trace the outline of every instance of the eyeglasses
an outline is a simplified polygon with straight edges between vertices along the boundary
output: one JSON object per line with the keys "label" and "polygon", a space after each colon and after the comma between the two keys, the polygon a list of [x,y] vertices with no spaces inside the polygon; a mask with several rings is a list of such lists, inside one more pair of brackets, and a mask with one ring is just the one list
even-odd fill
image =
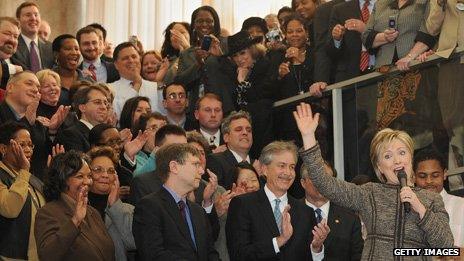
{"label": "eyeglasses", "polygon": [[98,166],[96,167],[92,167],[91,170],[92,174],[100,175],[106,172],[106,173],[110,175],[114,175],[116,174],[116,170],[115,169],[111,167],[106,169],[102,167]]}
{"label": "eyeglasses", "polygon": [[186,98],[186,94],[184,93],[171,93],[167,96],[170,100],[174,100],[178,99],[182,100]]}
{"label": "eyeglasses", "polygon": [[204,24],[202,23],[210,24],[214,24],[214,20],[212,19],[197,19],[193,22],[195,22],[195,24]]}
{"label": "eyeglasses", "polygon": [[35,147],[36,146],[32,143],[22,142],[18,142],[18,144],[24,151],[27,147],[30,148],[32,151]]}
{"label": "eyeglasses", "polygon": [[107,107],[109,106],[109,102],[107,100],[97,99],[93,99],[95,100],[90,100],[86,103],[93,103],[93,104],[98,106],[105,105],[103,106]]}

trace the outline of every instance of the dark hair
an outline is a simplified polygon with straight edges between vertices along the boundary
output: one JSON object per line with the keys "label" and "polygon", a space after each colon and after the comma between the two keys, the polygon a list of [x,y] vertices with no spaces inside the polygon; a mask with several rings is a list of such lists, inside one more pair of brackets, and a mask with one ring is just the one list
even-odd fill
{"label": "dark hair", "polygon": [[87,26],[78,30],[76,34],[76,38],[79,44],[80,44],[81,40],[80,39],[82,34],[86,34],[95,33],[97,36],[98,38],[98,34],[95,28],[91,26]]}
{"label": "dark hair", "polygon": [[307,25],[307,23],[305,19],[301,16],[299,14],[293,13],[292,15],[288,16],[283,24],[283,28],[282,28],[285,32],[287,31],[287,27],[290,21],[296,21],[300,22],[303,26],[304,30],[307,32],[309,32]]}
{"label": "dark hair", "polygon": [[121,112],[119,124],[120,124],[120,129],[124,129],[126,128],[131,129],[134,127],[132,126],[133,118],[134,114],[140,101],[146,101],[151,106],[149,98],[144,96],[137,96],[129,99],[125,102]]}
{"label": "dark hair", "polygon": [[164,36],[165,35],[163,44],[161,48],[161,54],[162,58],[164,58],[168,56],[172,57],[176,56],[178,57],[180,51],[176,49],[172,46],[171,37],[171,31],[173,27],[177,24],[183,25],[189,34],[190,34],[191,30],[190,26],[188,23],[184,22],[171,22],[167,27],[164,32]]}
{"label": "dark hair", "polygon": [[112,162],[115,167],[118,166],[119,159],[117,153],[109,146],[97,146],[88,151],[86,154],[88,156],[90,164],[95,158],[100,157],[108,157]]}
{"label": "dark hair", "polygon": [[[252,171],[256,176],[259,182],[259,176],[254,167],[249,163],[245,161],[239,162],[241,163],[236,164],[232,174],[232,181],[236,183],[237,181],[241,170],[246,169]],[[240,184],[235,184],[238,185]]]}
{"label": "dark hair", "polygon": [[14,138],[18,131],[22,130],[24,129],[29,131],[29,128],[23,123],[10,120],[0,125],[0,144],[6,145],[10,145],[10,140]]}
{"label": "dark hair", "polygon": [[102,123],[95,126],[90,130],[89,135],[89,142],[91,146],[98,146],[102,137],[103,132],[109,129],[115,128],[115,127],[109,124],[105,123]]}
{"label": "dark hair", "polygon": [[[69,100],[73,101],[74,97],[74,96],[79,89],[88,87],[92,85],[93,85],[93,83],[89,81],[84,80],[82,81],[75,81],[71,86],[69,90]],[[76,108],[73,107],[72,109],[77,112],[76,110]],[[78,107],[77,109],[78,110]]]}
{"label": "dark hair", "polygon": [[16,18],[19,19],[20,17],[20,16],[22,9],[30,6],[35,6],[38,10],[39,8],[39,7],[35,2],[31,1],[26,1],[22,3],[17,7],[16,12]]}
{"label": "dark hair", "polygon": [[205,11],[209,12],[212,16],[214,21],[213,35],[217,37],[219,37],[221,32],[220,22],[219,17],[216,11],[213,7],[209,6],[202,6],[193,11],[193,12],[191,16],[191,20],[190,37],[190,41],[191,45],[195,45],[197,44],[198,36],[194,29],[196,17],[200,11]]}
{"label": "dark hair", "polygon": [[181,86],[184,90],[187,96],[187,91],[185,86],[184,85],[184,84],[177,82],[172,82],[170,83],[163,88],[162,92],[162,96],[164,100],[166,100],[167,90],[170,86],[174,85]]}
{"label": "dark hair", "polygon": [[81,152],[73,150],[67,152],[56,155],[52,160],[45,176],[43,190],[46,201],[48,202],[60,199],[60,194],[66,190],[68,186],[67,187],[66,181],[71,177],[75,175],[88,161],[87,157]]}
{"label": "dark hair", "polygon": [[[296,11],[296,0],[292,0],[291,5],[291,9],[294,11]],[[320,4],[322,2],[319,0],[312,0],[315,4],[316,6]]]}
{"label": "dark hair", "polygon": [[154,112],[150,113],[145,113],[141,115],[139,119],[132,128],[131,130],[133,137],[136,137],[139,131],[145,132],[144,131],[146,130],[148,121],[153,118],[159,120],[164,120],[167,124],[168,120],[167,117],[158,112]]}
{"label": "dark hair", "polygon": [[419,164],[420,163],[427,160],[437,160],[440,165],[440,166],[443,170],[447,169],[447,163],[442,153],[435,149],[431,148],[426,148],[428,149],[423,149],[417,152],[414,157],[413,168],[414,172],[416,171]]}
{"label": "dark hair", "polygon": [[66,39],[76,39],[73,35],[69,34],[62,34],[55,38],[52,43],[52,48],[53,52],[59,52],[61,50],[63,43]]}
{"label": "dark hair", "polygon": [[102,93],[105,97],[109,97],[105,89],[98,85],[89,85],[91,86],[87,86],[79,88],[74,94],[72,100],[72,106],[78,117],[81,118],[82,114],[80,110],[79,109],[79,105],[85,104],[89,101],[89,97],[88,96],[91,91],[98,91]]}
{"label": "dark hair", "polygon": [[195,104],[195,110],[199,110],[200,109],[200,105],[203,100],[208,99],[214,99],[222,103],[222,101],[220,97],[216,94],[212,93],[207,93],[203,95],[205,96],[200,97]]}
{"label": "dark hair", "polygon": [[176,125],[171,124],[167,124],[159,129],[156,133],[155,136],[155,145],[159,147],[160,147],[164,144],[166,136],[169,135],[183,136],[186,137],[186,133],[185,130],[180,127]]}
{"label": "dark hair", "polygon": [[193,130],[194,131],[188,131],[186,134],[188,144],[189,143],[196,143],[200,145],[203,149],[205,153],[205,156],[209,155],[212,152],[207,140],[206,139],[202,134],[197,131]]}
{"label": "dark hair", "polygon": [[160,148],[156,153],[156,168],[155,172],[160,178],[163,183],[168,179],[170,170],[170,166],[169,165],[172,160],[180,164],[184,165],[188,154],[194,155],[192,156],[200,157],[198,150],[190,144],[170,144]]}
{"label": "dark hair", "polygon": [[115,62],[119,58],[119,54],[123,49],[132,47],[133,48],[137,51],[137,54],[139,54],[138,49],[133,43],[129,42],[123,42],[116,46],[113,53],[113,59]]}
{"label": "dark hair", "polygon": [[277,14],[277,17],[279,17],[282,13],[287,12],[292,13],[295,11],[291,10],[293,9],[287,6],[283,6],[285,7],[280,8]]}
{"label": "dark hair", "polygon": [[101,31],[103,36],[103,40],[106,41],[107,33],[106,29],[100,24],[98,23],[94,23],[87,25]]}

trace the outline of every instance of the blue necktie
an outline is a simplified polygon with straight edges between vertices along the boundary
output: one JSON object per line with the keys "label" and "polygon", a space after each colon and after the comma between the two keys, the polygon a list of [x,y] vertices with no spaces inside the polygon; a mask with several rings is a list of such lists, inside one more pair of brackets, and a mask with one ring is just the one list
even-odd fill
{"label": "blue necktie", "polygon": [[281,200],[279,199],[275,199],[275,205],[273,213],[280,233],[283,231],[281,231],[282,229],[281,225],[282,219],[282,213],[280,211],[280,207],[279,207]]}
{"label": "blue necktie", "polygon": [[315,210],[317,223],[320,223],[322,220],[322,212],[320,208],[318,208]]}

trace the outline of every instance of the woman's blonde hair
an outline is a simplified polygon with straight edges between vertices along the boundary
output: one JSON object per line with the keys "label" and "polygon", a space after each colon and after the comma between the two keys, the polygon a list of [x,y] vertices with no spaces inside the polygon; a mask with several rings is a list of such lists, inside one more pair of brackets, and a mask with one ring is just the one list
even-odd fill
{"label": "woman's blonde hair", "polygon": [[383,183],[387,181],[384,175],[380,171],[378,167],[379,159],[382,152],[389,143],[396,139],[400,141],[405,144],[410,154],[412,160],[413,154],[414,142],[410,136],[406,132],[398,130],[394,130],[389,128],[385,128],[377,133],[374,137],[371,143],[370,150],[370,156],[372,165],[377,176],[379,180]]}
{"label": "woman's blonde hair", "polygon": [[45,69],[37,72],[36,75],[40,83],[40,85],[42,85],[44,80],[49,76],[53,77],[57,83],[58,86],[61,86],[61,80],[59,74],[49,69]]}

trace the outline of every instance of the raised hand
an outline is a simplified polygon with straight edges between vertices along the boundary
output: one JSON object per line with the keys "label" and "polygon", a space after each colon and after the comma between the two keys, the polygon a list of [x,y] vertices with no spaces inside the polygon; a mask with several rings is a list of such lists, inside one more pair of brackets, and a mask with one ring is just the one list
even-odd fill
{"label": "raised hand", "polygon": [[227,150],[227,146],[224,144],[222,145],[220,145],[213,150],[212,153],[217,153],[222,152],[226,150]]}
{"label": "raised hand", "polygon": [[315,253],[319,253],[322,249],[323,244],[328,235],[330,231],[330,229],[328,225],[327,224],[327,220],[323,219],[320,223],[315,226],[314,227],[312,231],[313,235],[313,239],[311,243],[311,247]]}
{"label": "raised hand", "polygon": [[264,172],[263,171],[261,162],[258,160],[254,160],[253,164],[252,164],[254,168],[258,174],[258,176],[264,176]]}
{"label": "raised hand", "polygon": [[37,109],[38,107],[41,95],[39,92],[37,92],[35,100],[30,104],[28,105],[26,109],[25,116],[30,125],[34,125],[36,120]]}
{"label": "raised hand", "polygon": [[13,154],[15,161],[15,165],[20,169],[26,170],[29,171],[30,167],[30,163],[25,154],[23,149],[15,140],[11,139],[10,142],[10,144],[12,148]]}
{"label": "raised hand", "polygon": [[360,33],[363,33],[365,30],[366,25],[365,24],[362,20],[352,18],[354,19],[349,19],[345,21],[345,27],[347,30],[356,31]]}
{"label": "raised hand", "polygon": [[64,146],[59,144],[54,145],[56,146],[52,146],[52,154],[50,155],[48,155],[47,162],[47,167],[49,167],[52,159],[57,155],[65,152]]}
{"label": "raised hand", "polygon": [[333,39],[339,41],[341,41],[346,30],[344,26],[339,24],[338,24],[333,27],[331,35]]}
{"label": "raised hand", "polygon": [[238,196],[238,195],[245,194],[246,192],[246,186],[243,186],[243,183],[238,185],[237,187],[236,183],[233,183],[232,186],[231,190],[234,194]]}
{"label": "raised hand", "polygon": [[403,187],[401,190],[400,194],[400,198],[401,202],[409,202],[411,206],[412,209],[417,213],[418,213],[421,219],[424,217],[426,210],[425,206],[422,203],[414,192],[410,187]]}
{"label": "raised hand", "polygon": [[310,105],[306,103],[302,103],[297,106],[297,110],[293,112],[294,117],[296,121],[298,128],[302,136],[304,145],[304,149],[308,149],[316,145],[315,132],[318,125],[319,119],[319,113],[313,114]]}
{"label": "raised hand", "polygon": [[237,80],[239,83],[245,81],[247,77],[250,70],[248,67],[238,67],[237,70]]}
{"label": "raised hand", "polygon": [[309,88],[309,93],[313,96],[321,97],[322,95],[322,91],[326,89],[327,85],[327,83],[325,82],[314,82]]}
{"label": "raised hand", "polygon": [[289,212],[290,208],[290,205],[287,205],[282,213],[281,234],[277,239],[277,243],[280,249],[284,244],[290,239],[293,234],[293,227],[291,223],[291,217]]}
{"label": "raised hand", "polygon": [[128,157],[132,160],[134,160],[135,156],[143,147],[148,139],[149,133],[148,129],[143,132],[143,134],[140,130],[136,138],[129,142],[125,143],[124,147],[125,153],[126,151]]}
{"label": "raised hand", "polygon": [[207,174],[208,172],[209,177],[209,181],[207,185],[204,190],[203,195],[204,206],[207,207],[214,203],[213,202],[212,197],[218,186],[218,181],[217,177],[213,172],[208,169],[206,169]]}
{"label": "raised hand", "polygon": [[79,226],[84,219],[86,215],[86,214],[88,199],[85,186],[82,186],[79,191],[76,206],[72,220],[76,227],[80,227]]}
{"label": "raised hand", "polygon": [[110,208],[119,198],[120,186],[119,179],[117,174],[114,174],[115,178],[113,184],[110,185],[110,194],[109,192],[107,203]]}
{"label": "raised hand", "polygon": [[285,62],[280,64],[278,70],[279,78],[281,79],[287,75],[289,72],[290,74],[290,62]]}
{"label": "raised hand", "polygon": [[223,54],[222,50],[220,46],[220,42],[214,35],[210,35],[212,39],[211,46],[210,45],[209,53],[214,56],[219,56],[223,55]]}
{"label": "raised hand", "polygon": [[123,143],[124,146],[127,142],[128,142],[132,140],[132,134],[130,130],[131,129],[126,128],[124,129],[119,132],[121,139]]}
{"label": "raised hand", "polygon": [[55,114],[51,117],[49,125],[49,132],[52,133],[56,133],[58,129],[64,121],[69,112],[71,107],[70,106],[66,106],[60,105],[58,109]]}
{"label": "raised hand", "polygon": [[236,196],[236,194],[230,190],[228,190],[221,195],[220,195],[216,198],[214,204],[218,217],[220,217],[224,215],[224,214],[228,212],[228,209],[231,199]]}

